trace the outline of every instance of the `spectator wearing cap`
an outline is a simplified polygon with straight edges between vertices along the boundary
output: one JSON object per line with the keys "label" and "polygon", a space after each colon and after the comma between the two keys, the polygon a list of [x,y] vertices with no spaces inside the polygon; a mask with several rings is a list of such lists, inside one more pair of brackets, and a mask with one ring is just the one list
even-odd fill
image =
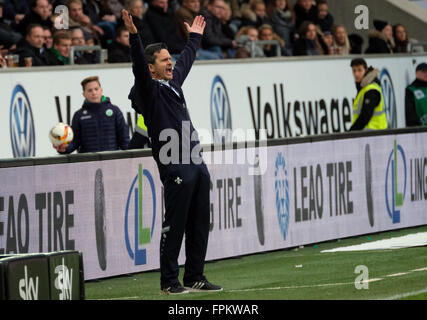
{"label": "spectator wearing cap", "polygon": [[405,97],[405,104],[406,126],[427,126],[427,63],[422,63],[417,66],[416,71],[416,79],[406,88]]}
{"label": "spectator wearing cap", "polygon": [[292,55],[292,50],[295,33],[295,16],[292,10],[289,5],[288,0],[273,0],[274,5],[270,6],[271,10],[270,14],[272,26],[275,33],[281,38],[285,41],[285,46],[288,55]]}
{"label": "spectator wearing cap", "polygon": [[332,33],[329,31],[327,30],[323,32],[322,33],[321,35],[323,43],[326,49],[325,52],[325,54],[330,55],[334,55],[334,46],[333,48],[334,43],[334,39]]}
{"label": "spectator wearing cap", "polygon": [[13,46],[17,43],[22,39],[22,35],[20,33],[14,32],[12,28],[8,24],[4,22],[5,6],[3,2],[3,0],[0,0],[0,49],[3,45],[7,50]]}
{"label": "spectator wearing cap", "polygon": [[28,26],[28,30],[25,38],[22,39],[18,44],[16,52],[19,56],[19,66],[26,66],[25,59],[30,57],[32,61],[31,64],[33,66],[44,66],[49,65],[49,61],[47,56],[43,50],[44,38],[44,34],[42,26],[37,24],[33,24]]}
{"label": "spectator wearing cap", "polygon": [[114,42],[108,46],[108,63],[120,63],[131,62],[129,32],[124,26],[118,28],[117,32],[117,36]]}
{"label": "spectator wearing cap", "polygon": [[388,22],[380,20],[374,20],[373,24],[374,24],[375,29],[369,32],[369,46],[365,53],[370,54],[392,54],[394,49],[395,45],[393,38],[392,27]]}
{"label": "spectator wearing cap", "polygon": [[30,13],[23,18],[17,26],[17,30],[23,35],[26,35],[27,27],[31,24],[38,24],[42,26],[45,26],[51,29],[53,27],[53,23],[51,19],[52,13],[52,6],[48,0],[31,0],[29,3]]}
{"label": "spectator wearing cap", "polygon": [[296,15],[295,26],[298,31],[303,22],[308,21],[312,21],[312,22],[316,21],[317,17],[317,11],[315,3],[313,0],[297,0],[297,1],[294,7],[295,17]]}
{"label": "spectator wearing cap", "polygon": [[396,45],[394,49],[395,54],[396,53],[410,53],[411,51],[415,53],[423,53],[424,51],[423,46],[419,45],[417,46],[418,41],[414,39],[410,39],[405,28],[402,24],[397,24],[393,26],[393,37]]}
{"label": "spectator wearing cap", "polygon": [[334,19],[332,15],[330,14],[328,4],[326,0],[318,0],[317,3],[317,16],[315,22],[320,28],[321,32],[331,32],[334,24]]}

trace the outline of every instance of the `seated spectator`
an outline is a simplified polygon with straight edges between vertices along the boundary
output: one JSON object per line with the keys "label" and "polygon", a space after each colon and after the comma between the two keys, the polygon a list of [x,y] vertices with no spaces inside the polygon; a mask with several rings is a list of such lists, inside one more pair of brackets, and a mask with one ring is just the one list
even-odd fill
{"label": "seated spectator", "polygon": [[417,66],[416,71],[416,79],[406,88],[405,97],[405,104],[406,126],[427,126],[427,63],[422,63]]}
{"label": "seated spectator", "polygon": [[44,34],[42,26],[37,24],[33,24],[28,26],[28,30],[25,38],[22,39],[18,44],[15,53],[19,55],[19,66],[26,66],[25,59],[30,57],[32,61],[31,66],[44,66],[49,65],[48,57],[44,51],[42,52],[44,42]]}
{"label": "seated spectator", "polygon": [[50,65],[70,65],[70,55],[72,43],[71,35],[65,31],[61,31],[55,33],[53,40],[53,46],[49,51],[49,55]]}
{"label": "seated spectator", "polygon": [[220,55],[225,54],[226,57],[231,58],[233,57],[235,53],[232,49],[237,48],[237,44],[235,40],[227,37],[223,32],[221,20],[225,6],[224,0],[208,0],[207,7],[202,9],[200,12],[205,18],[206,24],[202,41],[202,47],[207,50],[211,51],[216,52]]}
{"label": "seated spectator", "polygon": [[285,47],[288,55],[292,55],[292,51],[293,43],[295,32],[295,16],[288,3],[288,0],[272,0],[273,5],[272,8],[272,12],[270,13],[272,26],[275,33],[281,38],[285,41]]}
{"label": "seated spectator", "polygon": [[23,18],[17,26],[17,31],[24,35],[26,34],[27,27],[31,24],[37,24],[48,27],[48,28],[52,29],[53,25],[51,18],[52,12],[52,6],[48,0],[31,0],[29,3],[30,13]]}
{"label": "seated spectator", "polygon": [[410,53],[410,49],[411,47],[413,53],[423,53],[424,51],[422,44],[417,46],[418,41],[414,39],[409,39],[405,27],[401,24],[397,24],[393,26],[393,36],[395,43],[394,53]]}
{"label": "seated spectator", "polygon": [[319,38],[316,27],[311,21],[306,21],[301,24],[299,31],[300,38],[296,42],[294,46],[293,54],[296,56],[315,55],[323,55],[328,53],[328,50],[324,43]]}
{"label": "seated spectator", "polygon": [[9,24],[5,23],[3,18],[4,14],[4,9],[2,1],[0,0],[0,46],[2,46],[8,49],[15,45],[17,43],[22,39],[22,35],[19,33],[13,31]]}
{"label": "seated spectator", "polygon": [[[259,34],[258,29],[251,25],[247,25],[249,26],[244,26],[237,32],[236,36],[236,40],[238,47],[235,54],[234,58],[243,58],[260,57],[264,57],[264,53],[262,48],[257,45],[253,46],[253,42],[259,40],[258,36]],[[251,54],[254,49],[253,56]]]}
{"label": "seated spectator", "polygon": [[1,53],[0,54],[0,68],[7,68],[7,62]]}
{"label": "seated spectator", "polygon": [[320,30],[319,34],[320,34],[322,38],[321,38],[325,48],[326,48],[325,53],[325,54],[330,55],[334,55],[334,47],[333,49],[334,41],[333,36],[331,32],[329,31],[321,32]]}
{"label": "seated spectator", "polygon": [[[177,29],[178,29],[181,36],[186,42],[188,39],[188,33],[186,28],[184,22],[189,23],[187,24],[192,25],[194,18],[199,14],[200,8],[200,0],[183,0],[181,5],[178,11],[176,12],[174,17]],[[196,60],[222,59],[223,58],[222,54],[217,53],[202,49],[199,49],[197,53]]]}
{"label": "seated spectator", "polygon": [[329,9],[328,4],[326,0],[317,0],[317,16],[315,22],[315,24],[319,26],[321,31],[324,32],[328,31],[331,32],[334,23],[334,19],[332,15],[329,13]]}
{"label": "seated spectator", "polygon": [[222,24],[222,30],[225,35],[229,38],[234,38],[238,30],[237,26],[231,23],[232,11],[229,3],[225,2],[224,9],[221,16],[220,20]]}
{"label": "seated spectator", "polygon": [[91,18],[83,12],[83,4],[82,0],[67,0],[67,6],[69,10],[69,29],[77,28],[81,28],[85,34],[92,34],[96,39],[104,34],[104,30],[92,22]]}
{"label": "seated spectator", "polygon": [[[185,40],[181,37],[176,28],[173,18],[173,14],[168,11],[168,0],[152,0],[149,5],[149,8],[144,17],[142,31],[143,29],[142,39],[145,46],[152,43],[164,42],[168,46],[169,52],[173,55],[178,55],[183,49],[185,45]],[[150,32],[152,39],[144,33],[144,29]]]}
{"label": "seated spectator", "polygon": [[295,24],[296,30],[299,30],[300,27],[304,21],[316,21],[317,17],[317,11],[316,6],[313,0],[297,0],[297,1],[294,7],[295,17],[296,17]]}
{"label": "seated spectator", "polygon": [[[77,64],[94,64],[99,62],[99,54],[95,54],[95,52],[90,50],[86,51],[75,51],[74,56],[74,63]],[[71,39],[71,45],[74,46],[82,46],[91,45],[86,42],[86,39],[82,29],[80,28],[75,28],[70,31]]]}
{"label": "seated spectator", "polygon": [[28,4],[28,0],[4,0],[3,4],[4,8],[4,16],[5,20],[9,20],[10,21],[12,26],[16,26],[18,24],[24,19],[26,15],[30,13],[29,5]]}
{"label": "seated spectator", "polygon": [[336,55],[349,55],[351,50],[350,43],[345,26],[343,25],[338,25],[333,28],[333,54]]}
{"label": "seated spectator", "polygon": [[125,7],[124,5],[125,1],[123,0],[103,0],[104,8],[105,11],[115,16],[117,22],[120,18],[121,20],[122,11]]}
{"label": "seated spectator", "polygon": [[118,63],[131,62],[130,49],[129,35],[129,31],[124,27],[120,27],[117,31],[117,36],[114,42],[108,46],[108,63]]}
{"label": "seated spectator", "polygon": [[47,27],[43,27],[44,47],[46,49],[50,49],[52,47],[53,43],[53,37],[51,29],[50,29]]}
{"label": "seated spectator", "polygon": [[71,126],[73,130],[74,136],[73,141],[68,146],[63,144],[55,148],[59,153],[66,154],[71,153],[77,149],[77,153],[108,151],[119,150],[127,150],[129,142],[129,130],[122,113],[118,107],[112,104],[109,98],[104,96],[98,77],[88,77],[81,82],[85,99],[82,107],[74,113]]}
{"label": "seated spectator", "polygon": [[187,22],[191,26],[195,17],[199,14],[200,10],[200,0],[182,0],[182,4],[174,16],[174,20],[179,33],[183,39],[188,40],[188,33],[186,28],[184,22]]}
{"label": "seated spectator", "polygon": [[130,0],[127,5],[127,9],[132,16],[133,20],[134,23],[139,33],[141,33],[142,29],[142,27],[143,15],[146,13],[147,9],[144,4],[142,0]]}
{"label": "seated spectator", "polygon": [[362,54],[362,50],[364,42],[363,38],[360,35],[356,34],[351,34],[347,36],[350,42],[350,54]]}
{"label": "seated spectator", "polygon": [[369,32],[369,46],[365,53],[370,54],[392,54],[395,46],[393,35],[392,28],[390,24],[384,21],[378,20],[374,20],[373,24],[374,24],[375,29]]}
{"label": "seated spectator", "polygon": [[246,10],[242,11],[243,18],[242,19],[242,26],[249,25],[255,26],[257,28],[264,24],[270,24],[272,23],[268,16],[267,15],[266,10],[266,6],[263,0],[250,0],[249,5],[249,6]]}
{"label": "seated spectator", "polygon": [[105,45],[114,40],[116,36],[115,29],[116,29],[117,21],[116,16],[112,12],[109,6],[105,4],[109,0],[83,0],[83,12],[90,18],[91,22],[102,30],[100,34],[100,38],[101,42]]}
{"label": "seated spectator", "polygon": [[[258,29],[259,33],[259,40],[276,40],[279,44],[280,48],[279,52],[280,56],[282,56],[286,55],[285,45],[285,41],[278,36],[274,31],[272,26],[268,24],[264,24]],[[264,55],[267,57],[273,57],[277,56],[277,50],[276,46],[272,45],[266,45],[263,47]]]}

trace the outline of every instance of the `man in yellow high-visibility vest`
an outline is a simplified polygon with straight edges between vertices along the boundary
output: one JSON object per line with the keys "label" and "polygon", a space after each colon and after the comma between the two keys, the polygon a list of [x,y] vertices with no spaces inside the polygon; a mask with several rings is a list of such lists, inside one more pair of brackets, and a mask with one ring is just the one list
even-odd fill
{"label": "man in yellow high-visibility vest", "polygon": [[363,130],[382,130],[388,127],[383,94],[378,77],[380,71],[371,67],[368,68],[366,61],[361,58],[356,58],[351,61],[352,72],[355,80],[358,93],[353,105],[353,122],[350,131]]}
{"label": "man in yellow high-visibility vest", "polygon": [[139,114],[135,130],[131,140],[130,141],[128,147],[128,149],[136,149],[151,148],[151,143],[150,139],[148,135],[148,130],[144,120],[144,116],[140,115]]}

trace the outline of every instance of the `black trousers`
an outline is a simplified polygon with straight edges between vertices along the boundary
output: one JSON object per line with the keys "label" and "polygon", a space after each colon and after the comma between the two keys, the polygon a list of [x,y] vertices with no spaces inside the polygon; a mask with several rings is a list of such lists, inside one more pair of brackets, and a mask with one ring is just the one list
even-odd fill
{"label": "black trousers", "polygon": [[202,279],[208,242],[210,218],[210,176],[206,166],[203,162],[201,165],[191,164],[173,164],[166,166],[159,166],[160,177],[164,186],[165,212],[165,217],[162,226],[162,231],[160,245],[160,256],[161,288],[165,288],[178,281],[179,270],[178,259],[184,235],[185,233],[185,241],[186,257],[184,277],[184,284],[190,282],[197,281]]}

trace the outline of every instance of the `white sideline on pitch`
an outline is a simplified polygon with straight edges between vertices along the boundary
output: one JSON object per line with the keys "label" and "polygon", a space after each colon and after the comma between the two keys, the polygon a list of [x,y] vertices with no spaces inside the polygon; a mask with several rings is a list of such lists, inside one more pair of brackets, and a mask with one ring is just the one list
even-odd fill
{"label": "white sideline on pitch", "polygon": [[322,250],[321,253],[333,252],[354,251],[374,250],[393,249],[421,246],[427,246],[427,232],[423,232],[421,233],[416,233],[398,237],[363,243],[358,245],[346,246],[328,250]]}

